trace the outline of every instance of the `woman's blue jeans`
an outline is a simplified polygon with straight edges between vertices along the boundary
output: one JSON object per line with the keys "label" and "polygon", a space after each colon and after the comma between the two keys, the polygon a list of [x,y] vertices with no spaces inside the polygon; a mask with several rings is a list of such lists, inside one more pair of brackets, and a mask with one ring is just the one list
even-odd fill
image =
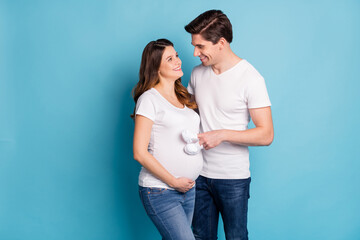
{"label": "woman's blue jeans", "polygon": [[182,193],[175,190],[171,190],[164,188],[152,188],[139,186],[139,192],[141,200],[148,215],[157,228],[164,240],[195,240],[193,233],[191,229],[191,224],[193,215],[195,199],[195,187],[185,193]]}
{"label": "woman's blue jeans", "polygon": [[220,212],[223,220],[225,235],[227,240],[248,240],[247,222],[248,200],[250,196],[249,193],[251,178],[245,179],[213,179],[199,176],[196,182],[196,197],[194,215],[192,224],[195,237],[198,240],[216,240],[217,236],[219,213]]}

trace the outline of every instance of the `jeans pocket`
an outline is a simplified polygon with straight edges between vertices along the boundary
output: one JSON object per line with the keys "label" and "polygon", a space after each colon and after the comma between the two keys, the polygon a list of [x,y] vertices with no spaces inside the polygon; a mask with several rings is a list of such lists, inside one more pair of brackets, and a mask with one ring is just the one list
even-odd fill
{"label": "jeans pocket", "polygon": [[162,194],[166,192],[168,190],[165,188],[155,188],[151,187],[147,189],[148,194],[152,195],[155,194]]}
{"label": "jeans pocket", "polygon": [[173,202],[174,198],[173,194],[170,189],[169,191],[167,188],[147,188],[145,193],[144,191],[143,194],[143,203],[147,212],[148,215],[157,215],[165,211],[169,208],[170,208]]}

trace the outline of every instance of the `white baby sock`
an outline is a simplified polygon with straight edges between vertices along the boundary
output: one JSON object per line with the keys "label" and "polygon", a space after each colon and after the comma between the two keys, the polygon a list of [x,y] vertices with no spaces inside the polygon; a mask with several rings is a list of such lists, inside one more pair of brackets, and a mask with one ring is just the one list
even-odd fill
{"label": "white baby sock", "polygon": [[190,155],[194,155],[198,154],[203,147],[199,145],[199,141],[196,133],[194,133],[189,130],[185,130],[182,132],[182,136],[185,142],[187,143],[184,148],[185,153],[186,153]]}

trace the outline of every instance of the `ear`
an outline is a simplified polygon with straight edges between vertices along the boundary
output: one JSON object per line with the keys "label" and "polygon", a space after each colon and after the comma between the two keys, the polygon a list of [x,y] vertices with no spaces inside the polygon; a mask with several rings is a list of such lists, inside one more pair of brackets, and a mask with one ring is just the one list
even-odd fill
{"label": "ear", "polygon": [[221,37],[218,42],[219,46],[219,50],[221,50],[225,47],[226,43],[227,42],[225,38]]}

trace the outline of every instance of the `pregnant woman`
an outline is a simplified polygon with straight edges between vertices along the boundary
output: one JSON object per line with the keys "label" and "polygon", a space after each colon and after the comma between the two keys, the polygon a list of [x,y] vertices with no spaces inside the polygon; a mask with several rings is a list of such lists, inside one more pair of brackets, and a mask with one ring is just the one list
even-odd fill
{"label": "pregnant woman", "polygon": [[181,67],[181,61],[171,42],[165,39],[149,42],[143,51],[139,75],[139,81],[136,86],[133,93],[136,106],[132,116],[135,120],[135,125],[133,147],[134,157],[142,166],[139,178],[139,194],[144,207],[148,215],[164,239],[182,239],[189,240],[194,238],[191,228],[195,196],[194,183],[202,168],[203,161],[202,154],[189,155],[184,152],[185,143],[181,137],[182,131],[187,130],[198,134],[200,121],[198,114],[193,110],[197,107],[195,102],[190,102],[190,95],[180,81],[183,74]]}

